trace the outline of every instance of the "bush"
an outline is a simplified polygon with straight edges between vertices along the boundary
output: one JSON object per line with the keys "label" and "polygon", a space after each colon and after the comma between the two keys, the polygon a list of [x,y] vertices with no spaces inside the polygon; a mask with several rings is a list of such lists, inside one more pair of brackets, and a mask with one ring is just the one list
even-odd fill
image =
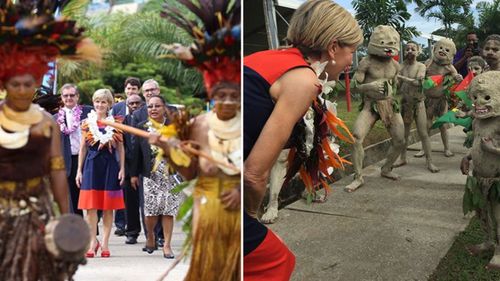
{"label": "bush", "polygon": [[83,105],[84,104],[92,105],[92,96],[96,90],[104,88],[110,89],[113,93],[114,92],[112,87],[108,85],[107,85],[100,79],[95,79],[93,80],[87,80],[77,83],[77,85],[80,95],[80,101]]}

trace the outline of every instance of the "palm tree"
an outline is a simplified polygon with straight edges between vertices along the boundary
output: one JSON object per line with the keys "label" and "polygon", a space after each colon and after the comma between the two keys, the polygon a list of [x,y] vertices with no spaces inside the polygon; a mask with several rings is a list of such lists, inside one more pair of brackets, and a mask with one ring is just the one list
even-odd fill
{"label": "palm tree", "polygon": [[474,0],[416,0],[414,1],[417,6],[415,10],[417,12],[423,17],[429,19],[433,18],[439,21],[443,24],[444,28],[444,36],[451,37],[454,24],[465,23],[466,19],[470,19],[471,10],[470,12],[470,6]]}
{"label": "palm tree", "polygon": [[500,27],[498,23],[500,22],[500,0],[495,0],[492,2],[486,2],[488,1],[479,2],[476,7],[478,14],[479,22],[477,30],[478,30],[478,34],[481,38],[485,38],[487,36],[491,34],[500,34]]}
{"label": "palm tree", "polygon": [[395,28],[400,33],[402,40],[410,40],[415,36],[420,35],[415,26],[406,26],[406,21],[410,19],[411,15],[407,10],[405,1],[401,0],[353,0],[352,5],[356,12],[356,18],[362,29],[366,40],[368,40],[374,28],[379,25],[389,25]]}

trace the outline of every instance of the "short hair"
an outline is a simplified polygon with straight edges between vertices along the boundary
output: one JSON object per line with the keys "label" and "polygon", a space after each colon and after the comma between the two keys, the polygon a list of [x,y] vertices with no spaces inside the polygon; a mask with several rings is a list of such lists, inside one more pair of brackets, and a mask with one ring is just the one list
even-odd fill
{"label": "short hair", "polygon": [[339,5],[330,0],[309,0],[300,5],[293,15],[287,33],[287,41],[293,46],[298,48],[306,55],[317,55],[321,52],[327,50],[328,46],[336,39],[340,46],[359,46],[363,41],[363,35],[358,23],[348,11]]}
{"label": "short hair", "polygon": [[78,96],[79,94],[79,93],[78,89],[76,85],[71,83],[67,83],[63,85],[60,89],[59,93],[62,94],[63,90],[70,89],[75,89],[75,92]]}
{"label": "short hair", "polygon": [[141,97],[138,95],[130,95],[130,96],[126,98],[126,104],[128,104],[129,99],[131,99],[137,97],[141,103],[142,104],[144,102],[142,98],[143,97]]}
{"label": "short hair", "polygon": [[152,79],[150,79],[146,80],[142,85],[142,87],[143,89],[146,84],[154,84],[156,88],[158,88],[159,90],[160,86],[159,88],[159,84],[156,80]]}
{"label": "short hair", "polygon": [[167,106],[167,102],[166,102],[165,98],[159,95],[158,96],[154,96],[149,99],[151,102],[151,99],[156,98],[160,99],[164,106]]}
{"label": "short hair", "polygon": [[496,41],[500,43],[500,35],[496,34],[492,34],[490,35],[485,39],[484,44],[485,44],[489,41]]}
{"label": "short hair", "polygon": [[133,86],[137,86],[139,90],[141,87],[140,79],[135,77],[129,77],[125,80],[124,84],[124,88],[125,87],[129,84]]}
{"label": "short hair", "polygon": [[93,94],[92,99],[93,102],[99,99],[102,99],[109,103],[110,107],[114,104],[114,99],[112,94],[110,90],[108,89],[99,89]]}
{"label": "short hair", "polygon": [[218,90],[223,89],[229,88],[234,89],[238,91],[242,91],[241,90],[240,84],[232,82],[226,81],[222,81],[214,85],[210,91],[210,96],[213,96]]}
{"label": "short hair", "polygon": [[484,69],[486,66],[487,65],[485,60],[480,56],[473,56],[471,57],[470,57],[467,63],[467,65],[468,67],[471,62],[475,62],[476,63]]}
{"label": "short hair", "polygon": [[474,31],[468,31],[466,35],[467,36],[473,34],[477,36],[477,33]]}

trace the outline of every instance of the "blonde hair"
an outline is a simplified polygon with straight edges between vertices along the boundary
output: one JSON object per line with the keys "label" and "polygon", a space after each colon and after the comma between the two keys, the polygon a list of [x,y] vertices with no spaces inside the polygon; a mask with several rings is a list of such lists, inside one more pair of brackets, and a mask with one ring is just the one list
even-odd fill
{"label": "blonde hair", "polygon": [[336,40],[340,46],[359,46],[363,41],[363,34],[357,22],[349,12],[336,3],[330,0],[309,0],[301,5],[294,13],[290,22],[287,34],[287,40],[289,44],[300,49],[304,53],[319,53],[326,50],[332,41]]}
{"label": "blonde hair", "polygon": [[99,89],[93,94],[92,99],[93,102],[99,99],[104,100],[109,104],[110,108],[110,110],[114,103],[114,99],[112,94],[110,90],[108,89]]}

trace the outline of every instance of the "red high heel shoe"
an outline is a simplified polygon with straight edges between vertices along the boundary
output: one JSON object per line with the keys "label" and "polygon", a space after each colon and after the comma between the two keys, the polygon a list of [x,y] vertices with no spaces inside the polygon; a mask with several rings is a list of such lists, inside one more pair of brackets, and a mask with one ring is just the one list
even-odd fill
{"label": "red high heel shoe", "polygon": [[103,250],[101,253],[101,257],[104,258],[109,258],[110,256],[110,251],[108,250]]}
{"label": "red high heel shoe", "polygon": [[100,244],[98,240],[94,248],[95,249],[89,249],[85,255],[85,257],[90,258],[92,258],[97,255],[97,252],[100,246]]}

